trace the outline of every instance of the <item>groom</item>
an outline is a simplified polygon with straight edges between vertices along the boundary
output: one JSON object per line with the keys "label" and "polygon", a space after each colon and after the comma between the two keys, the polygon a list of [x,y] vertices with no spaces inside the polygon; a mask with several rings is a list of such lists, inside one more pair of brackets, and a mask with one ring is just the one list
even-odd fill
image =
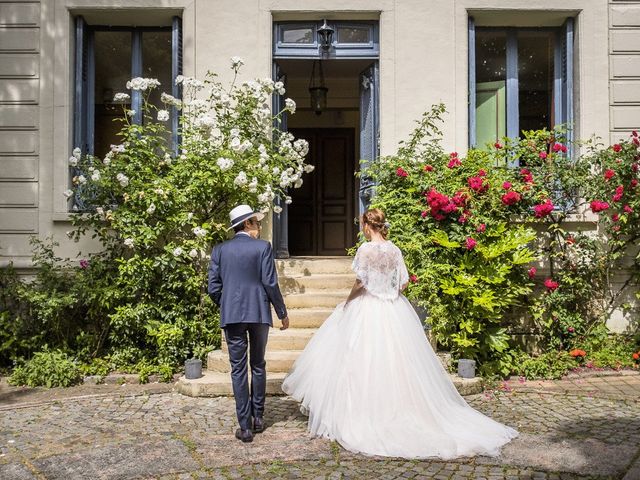
{"label": "groom", "polygon": [[[266,389],[266,370],[265,353],[269,329],[272,325],[271,303],[282,322],[281,331],[289,327],[289,321],[285,305],[279,287],[270,243],[259,238],[263,214],[254,212],[248,205],[239,205],[229,213],[230,222],[235,234],[233,238],[213,248],[208,273],[208,292],[213,301],[220,307],[220,323],[225,335],[231,367],[231,376],[239,428],[234,435],[243,442],[252,442],[254,433],[261,433],[264,429],[263,417]],[[249,349],[249,363],[251,367],[251,388],[249,392],[247,366],[247,349]]]}

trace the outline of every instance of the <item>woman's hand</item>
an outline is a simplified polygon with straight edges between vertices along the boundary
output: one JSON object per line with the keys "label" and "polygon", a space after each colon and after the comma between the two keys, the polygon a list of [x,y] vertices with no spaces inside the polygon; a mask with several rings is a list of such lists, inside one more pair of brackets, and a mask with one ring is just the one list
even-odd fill
{"label": "woman's hand", "polygon": [[407,282],[403,284],[400,289],[401,292],[405,290],[407,287],[409,282]]}
{"label": "woman's hand", "polygon": [[349,303],[349,302],[364,293],[365,289],[363,283],[358,279],[357,278],[346,301],[343,307],[344,310]]}

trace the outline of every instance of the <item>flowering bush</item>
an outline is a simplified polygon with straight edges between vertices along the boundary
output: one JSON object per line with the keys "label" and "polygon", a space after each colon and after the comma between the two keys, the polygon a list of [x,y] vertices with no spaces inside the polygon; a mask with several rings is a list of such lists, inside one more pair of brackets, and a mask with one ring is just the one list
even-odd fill
{"label": "flowering bush", "polygon": [[[437,105],[423,117],[407,142],[401,144],[398,153],[372,166],[368,172],[378,183],[374,205],[384,210],[392,224],[391,237],[405,253],[412,278],[407,294],[415,302],[427,308],[437,341],[457,355],[480,360],[482,373],[505,375],[516,369],[516,363],[522,360],[509,333],[527,332],[542,340],[539,346],[545,351],[566,351],[580,347],[588,338],[600,338],[607,333],[605,322],[622,291],[636,282],[639,270],[638,258],[631,262],[629,281],[620,289],[606,293],[610,270],[622,266],[622,251],[627,252],[640,237],[637,201],[638,137],[608,149],[593,142],[586,144],[587,155],[569,155],[578,145],[567,145],[562,130],[525,132],[522,139],[505,139],[486,151],[470,150],[465,159],[456,152],[445,153],[439,143],[438,123],[444,109]],[[591,206],[594,212],[608,210],[610,205],[603,198],[619,206],[613,217],[600,215],[598,221],[606,228],[588,232],[569,232],[569,216]],[[537,267],[529,264],[538,259],[546,271],[542,280],[537,280]],[[562,358],[562,371],[571,355],[549,355],[549,359]],[[513,323],[514,312],[523,319]]]}
{"label": "flowering bush", "polygon": [[[236,204],[247,203],[263,211],[279,212],[278,198],[288,203],[287,189],[301,187],[304,173],[314,169],[303,161],[308,150],[307,142],[272,127],[287,112],[295,112],[295,103],[287,98],[285,110],[271,114],[271,95],[284,95],[283,85],[267,78],[224,87],[211,73],[203,80],[179,76],[176,81],[183,89],[182,100],[162,92],[165,109],[158,109],[148,101],[149,93],[160,85],[156,79],[133,78],[126,87],[141,93],[143,101],[142,124],[131,123],[132,111],[124,112],[120,144],[114,145],[102,159],[84,155],[76,149],[69,162],[74,171],[74,189],[64,193],[68,198],[76,198],[85,211],[73,219],[76,229],[70,235],[76,239],[88,232],[98,237],[108,255],[101,260],[92,255],[86,261],[90,269],[96,261],[110,262],[117,266],[112,281],[117,287],[109,306],[103,313],[109,317],[108,345],[111,350],[128,349],[133,364],[145,356],[175,365],[191,355],[201,357],[220,342],[216,310],[206,293],[206,272],[210,247],[227,238],[228,213]],[[166,124],[172,109],[180,112],[180,148],[175,154]],[[232,59],[232,67],[237,77],[242,60]],[[129,94],[119,93],[117,98],[126,98]]]}

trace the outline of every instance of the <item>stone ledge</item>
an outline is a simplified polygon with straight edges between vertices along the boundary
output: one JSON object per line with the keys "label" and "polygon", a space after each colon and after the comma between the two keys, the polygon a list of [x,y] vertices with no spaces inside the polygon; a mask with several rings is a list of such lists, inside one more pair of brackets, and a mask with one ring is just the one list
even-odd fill
{"label": "stone ledge", "polygon": [[[176,382],[176,391],[182,394],[193,397],[204,397],[227,396],[233,395],[230,374],[228,373],[205,371],[200,379],[187,379],[183,376]],[[465,379],[455,375],[449,374],[454,385],[460,394],[464,396],[477,394],[483,391],[483,380],[479,376],[471,379]],[[267,375],[267,396],[284,395],[281,389],[282,383],[287,373],[272,373]]]}

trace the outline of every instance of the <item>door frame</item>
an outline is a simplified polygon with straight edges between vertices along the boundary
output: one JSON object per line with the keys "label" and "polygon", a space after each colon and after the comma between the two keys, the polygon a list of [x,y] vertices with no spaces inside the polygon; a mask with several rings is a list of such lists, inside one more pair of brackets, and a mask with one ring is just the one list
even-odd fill
{"label": "door frame", "polygon": [[[294,58],[303,60],[332,59],[343,61],[348,61],[352,59],[370,59],[375,67],[377,81],[379,77],[379,50],[378,21],[358,22],[350,22],[346,20],[342,23],[349,24],[367,23],[373,27],[375,45],[367,51],[359,51],[355,54],[342,56],[336,55],[336,51],[342,48],[334,42],[332,46],[333,53],[323,51],[320,46],[303,52],[297,51],[295,55],[291,56],[291,52],[282,49],[279,43],[278,26],[285,23],[289,26],[297,24],[301,26],[308,26],[310,21],[303,21],[273,22],[272,74],[274,82],[286,77],[286,72],[283,72],[277,63],[278,59]],[[283,209],[279,214],[273,213],[272,230],[273,244],[276,258],[282,259],[290,257],[288,241],[288,205],[278,198],[275,203]],[[372,158],[367,161],[375,161],[379,155],[377,147],[379,136],[380,115],[379,102],[379,80],[375,84],[375,100],[373,104],[375,122],[373,127],[376,146]],[[360,185],[359,179],[354,185],[353,191],[355,195],[354,202],[362,211],[363,199],[370,195],[373,185],[369,180],[365,179],[366,185]],[[280,96],[275,96],[272,105],[274,111],[281,111],[280,103],[284,101]],[[273,127],[287,130],[286,112],[282,123]],[[362,158],[362,140],[358,157]],[[362,139],[362,124],[360,134]]]}

